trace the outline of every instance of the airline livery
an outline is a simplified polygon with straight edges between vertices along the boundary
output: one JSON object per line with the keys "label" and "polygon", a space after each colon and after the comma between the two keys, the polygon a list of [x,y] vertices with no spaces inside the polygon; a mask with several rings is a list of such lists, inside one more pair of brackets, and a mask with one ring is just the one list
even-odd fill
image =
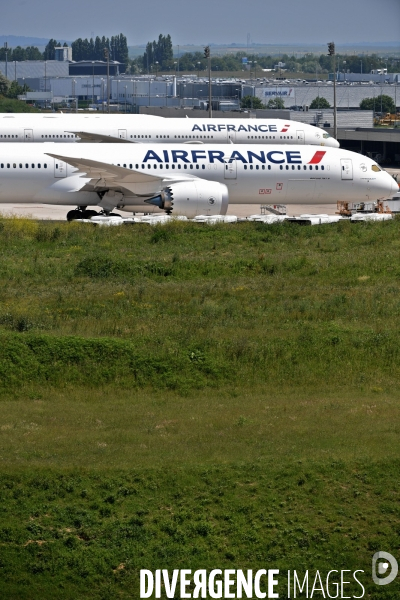
{"label": "airline livery", "polygon": [[277,119],[239,119],[167,118],[144,115],[43,114],[0,114],[0,142],[48,142],[69,143],[73,142],[138,143],[158,143],[167,144],[171,143],[204,144],[226,143],[245,144],[286,144],[315,145],[339,148],[339,143],[324,130],[318,127],[294,121]]}
{"label": "airline livery", "polygon": [[199,146],[158,144],[136,145],[87,145],[47,143],[23,145],[16,144],[0,144],[0,203],[35,202],[78,207],[68,213],[67,219],[87,218],[97,213],[87,210],[87,206],[98,206],[106,215],[116,208],[127,211],[163,210],[172,215],[196,216],[225,214],[229,204],[256,204],[333,203],[341,199],[353,202],[369,202],[385,198],[398,191],[398,184],[370,158],[343,149],[293,145],[207,145]]}

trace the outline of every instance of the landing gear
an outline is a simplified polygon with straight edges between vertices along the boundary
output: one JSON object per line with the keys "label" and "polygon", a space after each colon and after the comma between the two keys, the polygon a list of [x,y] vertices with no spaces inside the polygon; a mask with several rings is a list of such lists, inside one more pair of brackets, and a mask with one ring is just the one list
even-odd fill
{"label": "landing gear", "polygon": [[94,216],[96,216],[100,213],[94,210],[89,210],[85,207],[79,207],[76,209],[72,210],[67,213],[67,219],[68,221],[72,221],[78,219],[89,219]]}
{"label": "landing gear", "polygon": [[83,211],[76,209],[74,210],[72,210],[67,213],[67,220],[70,221],[83,218],[82,215],[83,215]]}

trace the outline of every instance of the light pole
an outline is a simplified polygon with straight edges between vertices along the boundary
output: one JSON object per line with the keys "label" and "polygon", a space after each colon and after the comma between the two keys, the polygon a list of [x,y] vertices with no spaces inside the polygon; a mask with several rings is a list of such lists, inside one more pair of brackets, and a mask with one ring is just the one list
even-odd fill
{"label": "light pole", "polygon": [[75,111],[77,114],[78,110],[78,102],[76,92],[76,81],[74,78],[72,82],[73,86],[73,92],[72,96],[74,97],[75,101]]}
{"label": "light pole", "polygon": [[110,104],[109,99],[110,95],[109,80],[109,69],[110,57],[110,53],[108,48],[104,48],[104,56],[107,61],[107,109],[108,115],[110,112]]}
{"label": "light pole", "polygon": [[201,62],[198,61],[197,63],[198,67],[197,72],[198,70],[198,77],[199,79],[199,74]]}
{"label": "light pole", "polygon": [[155,61],[156,69],[156,79],[158,76],[158,68],[159,62],[157,61]]}
{"label": "light pole", "polygon": [[7,80],[8,76],[8,43],[6,42],[4,42],[4,46],[6,58],[6,63],[5,68],[6,66],[5,76]]}
{"label": "light pole", "polygon": [[101,78],[101,95],[102,111],[104,114],[104,78]]}
{"label": "light pole", "polygon": [[125,115],[127,112],[127,87],[125,84],[124,88],[125,92]]}
{"label": "light pole", "polygon": [[334,138],[337,139],[337,111],[336,88],[336,61],[335,46],[334,42],[330,42],[329,44],[328,42],[328,56],[332,57],[333,66],[334,88]]}
{"label": "light pole", "polygon": [[345,70],[346,62],[344,59],[343,64],[343,68],[344,80],[344,84],[346,81],[346,75]]}
{"label": "light pole", "polygon": [[237,93],[237,95],[239,107],[240,109],[241,99],[241,88],[236,88],[235,90]]}
{"label": "light pole", "polygon": [[119,86],[120,80],[117,80],[117,111],[119,114]]}
{"label": "light pole", "polygon": [[209,117],[211,120],[212,116],[212,98],[211,77],[211,63],[210,46],[206,46],[204,49],[204,56],[208,61],[208,68],[209,90]]}
{"label": "light pole", "polygon": [[96,62],[92,61],[92,104],[94,104],[94,67],[95,63]]}

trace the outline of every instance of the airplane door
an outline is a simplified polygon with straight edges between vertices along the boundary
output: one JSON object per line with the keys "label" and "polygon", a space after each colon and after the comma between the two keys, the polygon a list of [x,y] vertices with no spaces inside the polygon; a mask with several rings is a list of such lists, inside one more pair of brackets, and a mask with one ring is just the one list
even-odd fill
{"label": "airplane door", "polygon": [[350,159],[341,159],[341,179],[344,180],[351,180],[353,179],[353,175],[352,160]]}
{"label": "airplane door", "polygon": [[303,130],[297,130],[296,135],[297,133],[297,141],[299,144],[303,144],[305,143],[305,139],[304,132]]}
{"label": "airplane door", "polygon": [[228,142],[231,141],[234,143],[236,143],[236,132],[234,131],[229,131],[228,134]]}
{"label": "airplane door", "polygon": [[54,168],[54,176],[57,178],[61,178],[66,177],[67,167],[66,163],[57,159],[55,159]]}
{"label": "airplane door", "polygon": [[24,141],[27,142],[33,142],[33,130],[31,129],[25,129],[24,132]]}
{"label": "airplane door", "polygon": [[224,163],[224,179],[236,179],[237,177],[237,164],[236,160],[232,160],[232,161],[225,160]]}
{"label": "airplane door", "polygon": [[125,129],[119,129],[118,131],[118,135],[119,139],[127,139],[127,130]]}

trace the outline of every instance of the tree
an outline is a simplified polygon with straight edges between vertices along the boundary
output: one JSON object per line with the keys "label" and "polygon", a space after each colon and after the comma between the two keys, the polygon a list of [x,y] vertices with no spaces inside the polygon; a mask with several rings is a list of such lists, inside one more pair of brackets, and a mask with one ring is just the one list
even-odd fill
{"label": "tree", "polygon": [[260,98],[253,96],[247,95],[242,98],[241,103],[241,108],[249,109],[261,109],[265,108],[265,106],[260,99]]}
{"label": "tree", "polygon": [[266,107],[269,109],[284,109],[285,107],[285,105],[283,100],[281,97],[277,97],[275,98],[271,98],[268,102]]}
{"label": "tree", "polygon": [[10,83],[7,78],[0,73],[0,95],[5,96],[6,96],[10,85]]}
{"label": "tree", "polygon": [[29,91],[29,87],[25,85],[23,86],[19,85],[16,81],[12,81],[9,87],[7,94],[6,94],[8,98],[17,99],[18,95],[22,95],[24,92]]}
{"label": "tree", "polygon": [[41,53],[37,47],[32,46],[28,46],[25,50],[26,56],[26,60],[43,60],[43,54]]}
{"label": "tree", "polygon": [[127,38],[122,33],[118,35],[111,37],[111,43],[112,59],[118,61],[126,66],[129,60],[128,51]]}
{"label": "tree", "polygon": [[146,50],[143,56],[143,68],[149,72],[152,65],[158,62],[160,69],[165,69],[169,67],[173,61],[173,51],[171,37],[170,35],[164,36],[160,34],[157,43],[155,39],[152,43],[148,42],[146,46]]}
{"label": "tree", "polygon": [[328,102],[326,98],[318,96],[313,100],[312,101],[309,106],[310,109],[326,109],[331,108],[331,106],[329,102]]}
{"label": "tree", "polygon": [[43,60],[55,60],[55,47],[59,47],[61,45],[54,39],[50,39],[48,43],[45,48],[43,55]]}
{"label": "tree", "polygon": [[381,112],[386,113],[396,113],[395,105],[393,100],[390,96],[382,95],[375,98],[367,98],[363,99],[360,103],[360,110],[372,110]]}

